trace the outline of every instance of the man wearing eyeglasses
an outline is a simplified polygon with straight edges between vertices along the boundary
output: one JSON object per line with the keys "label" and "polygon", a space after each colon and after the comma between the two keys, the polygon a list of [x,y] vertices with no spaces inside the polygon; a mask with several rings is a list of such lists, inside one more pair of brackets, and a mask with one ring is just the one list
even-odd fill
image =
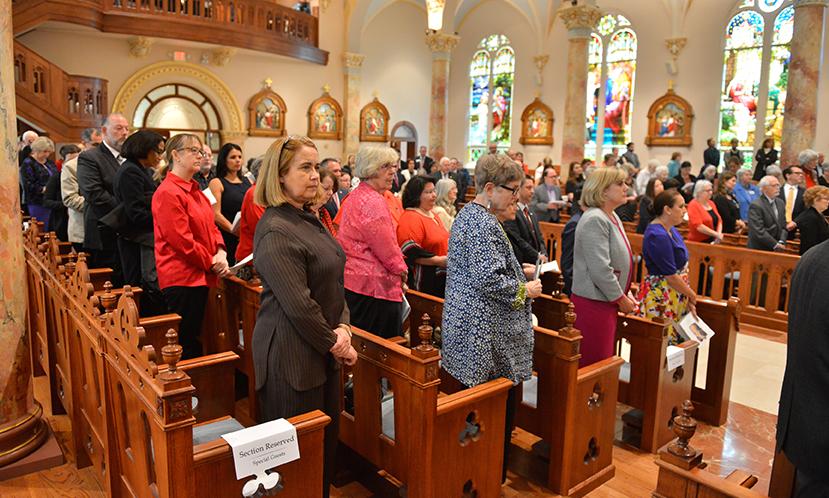
{"label": "man wearing eyeglasses", "polygon": [[121,274],[116,242],[116,235],[113,230],[99,222],[100,218],[112,211],[116,206],[113,190],[113,181],[116,173],[125,159],[120,156],[121,147],[129,134],[129,124],[122,114],[110,114],[103,122],[102,129],[103,141],[97,146],[83,151],[79,157],[77,173],[79,190],[85,201],[84,224],[84,248],[90,253],[91,259],[90,266],[94,268],[108,267],[113,269],[112,283],[116,287],[121,287]]}

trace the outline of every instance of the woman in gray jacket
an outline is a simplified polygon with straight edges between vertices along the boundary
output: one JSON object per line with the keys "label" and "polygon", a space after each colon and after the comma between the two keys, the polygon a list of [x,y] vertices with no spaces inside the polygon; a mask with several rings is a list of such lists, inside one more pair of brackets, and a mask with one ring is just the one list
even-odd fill
{"label": "woman in gray jacket", "polygon": [[600,361],[613,355],[618,310],[630,314],[636,307],[635,301],[629,293],[633,267],[632,252],[621,221],[614,210],[626,202],[626,171],[616,168],[598,168],[587,178],[582,193],[581,202],[585,211],[577,226],[575,238],[572,297],[577,317],[575,325],[583,334],[580,367]]}

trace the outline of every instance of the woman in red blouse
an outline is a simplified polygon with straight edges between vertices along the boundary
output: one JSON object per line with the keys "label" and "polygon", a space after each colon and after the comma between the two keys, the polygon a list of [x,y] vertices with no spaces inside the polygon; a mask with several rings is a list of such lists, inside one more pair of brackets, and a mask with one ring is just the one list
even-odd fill
{"label": "woman in red blouse", "polygon": [[402,196],[402,202],[405,212],[401,215],[397,229],[397,237],[409,269],[409,286],[419,291],[436,296],[443,297],[445,292],[448,245],[449,234],[440,219],[434,211],[436,196],[435,179],[427,176],[415,176],[407,183]]}
{"label": "woman in red blouse", "polygon": [[713,195],[713,186],[711,182],[706,180],[699,180],[694,187],[694,199],[688,204],[687,209],[689,229],[688,234],[688,240],[698,242],[706,242],[717,243],[721,242],[723,238],[722,225],[722,219],[716,207],[715,203],[711,200]]}
{"label": "woman in red blouse", "polygon": [[216,284],[217,277],[229,274],[227,259],[223,239],[214,222],[214,213],[209,201],[201,191],[198,182],[192,178],[199,171],[203,154],[201,141],[197,136],[189,134],[179,134],[168,140],[166,146],[166,158],[167,164],[161,172],[164,179],[153,196],[152,207],[154,226],[156,264],[159,284],[170,311],[180,315],[179,342],[183,348],[183,358],[191,358],[201,355],[198,341],[209,287]]}

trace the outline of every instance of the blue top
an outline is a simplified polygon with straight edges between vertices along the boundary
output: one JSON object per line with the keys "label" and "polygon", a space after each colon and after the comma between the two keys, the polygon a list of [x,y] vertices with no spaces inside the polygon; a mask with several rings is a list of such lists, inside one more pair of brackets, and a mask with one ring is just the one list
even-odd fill
{"label": "blue top", "polygon": [[658,223],[652,223],[645,229],[643,244],[643,255],[649,275],[669,276],[677,273],[684,269],[688,261],[688,252],[682,237],[674,226],[671,230],[671,235],[666,231],[664,226]]}
{"label": "blue top", "polygon": [[454,221],[449,241],[446,290],[442,321],[443,329],[442,367],[457,380],[469,387],[503,376],[517,383],[531,378],[534,337],[531,324],[530,301],[526,296],[526,279],[503,229],[495,217],[479,204],[472,202],[465,205]]}
{"label": "blue top", "polygon": [[748,187],[744,187],[738,182],[735,186],[733,192],[735,198],[736,198],[739,205],[740,216],[742,220],[747,221],[748,219],[748,213],[750,204],[761,195],[759,188],[755,185],[750,183]]}
{"label": "blue top", "polygon": [[680,166],[680,162],[676,160],[670,160],[667,165],[669,172],[668,171],[669,178],[673,178],[679,174]]}

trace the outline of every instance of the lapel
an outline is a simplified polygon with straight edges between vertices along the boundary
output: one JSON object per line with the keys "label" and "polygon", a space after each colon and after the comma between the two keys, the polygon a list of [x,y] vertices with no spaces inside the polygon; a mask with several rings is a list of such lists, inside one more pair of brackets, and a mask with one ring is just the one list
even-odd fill
{"label": "lapel", "polygon": [[98,147],[98,151],[99,155],[101,155],[104,162],[112,175],[117,171],[120,165],[116,159],[109,150],[105,144],[101,142]]}

